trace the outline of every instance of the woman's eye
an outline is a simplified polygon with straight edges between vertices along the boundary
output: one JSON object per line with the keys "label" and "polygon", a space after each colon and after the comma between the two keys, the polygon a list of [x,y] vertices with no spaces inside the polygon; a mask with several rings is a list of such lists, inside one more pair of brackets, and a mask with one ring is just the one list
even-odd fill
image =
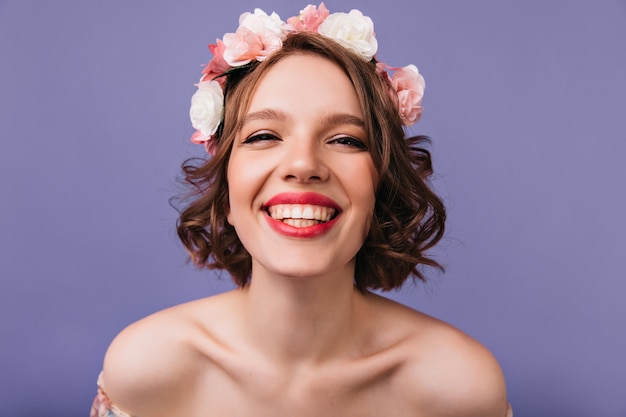
{"label": "woman's eye", "polygon": [[254,134],[249,137],[242,143],[247,144],[258,142],[277,140],[278,140],[278,137],[273,134],[269,133],[257,133],[259,134]]}
{"label": "woman's eye", "polygon": [[352,137],[344,136],[340,136],[342,137],[337,137],[331,140],[330,143],[334,143],[345,146],[353,147],[362,150],[367,150],[367,147],[364,142],[358,139]]}

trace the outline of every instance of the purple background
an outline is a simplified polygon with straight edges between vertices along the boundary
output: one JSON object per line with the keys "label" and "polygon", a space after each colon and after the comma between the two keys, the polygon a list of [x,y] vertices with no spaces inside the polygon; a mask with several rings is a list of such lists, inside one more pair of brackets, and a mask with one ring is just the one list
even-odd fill
{"label": "purple background", "polygon": [[[424,118],[412,132],[432,135],[437,174],[434,185],[447,202],[450,217],[448,235],[436,254],[447,266],[447,274],[431,273],[431,284],[407,287],[391,297],[448,321],[484,342],[502,363],[517,416],[626,417],[626,285],[625,278],[626,148],[626,4],[623,0],[555,2],[547,1],[440,1],[372,0],[350,3],[327,1],[330,11],[345,11],[356,5],[375,21],[380,47],[379,58],[393,65],[417,64],[427,80]],[[174,230],[176,214],[167,201],[180,190],[177,181],[181,160],[202,152],[187,140],[192,132],[187,115],[189,101],[202,66],[210,58],[205,45],[236,29],[238,15],[255,7],[276,11],[285,19],[300,10],[292,1],[162,1],[0,0],[0,275],[0,417],[87,416],[105,349],[116,333],[130,323],[158,309],[230,288],[228,280],[188,266]]]}

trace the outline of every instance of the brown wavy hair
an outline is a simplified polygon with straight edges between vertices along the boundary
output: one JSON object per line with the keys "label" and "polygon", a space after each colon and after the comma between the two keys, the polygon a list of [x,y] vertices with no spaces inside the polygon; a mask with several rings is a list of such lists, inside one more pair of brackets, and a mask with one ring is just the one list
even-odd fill
{"label": "brown wavy hair", "polygon": [[431,189],[427,181],[432,172],[431,155],[424,147],[430,140],[425,135],[406,138],[396,104],[391,94],[389,82],[376,72],[375,65],[348,51],[334,41],[315,34],[303,32],[288,35],[281,49],[262,62],[256,62],[244,68],[238,68],[228,73],[225,88],[225,118],[219,130],[215,156],[207,160],[190,159],[183,163],[184,180],[191,188],[186,207],[181,211],[177,224],[177,232],[195,265],[212,269],[226,269],[238,286],[248,285],[251,275],[251,258],[226,218],[229,211],[227,168],[232,145],[255,89],[264,74],[285,57],[301,54],[314,54],[330,60],[342,68],[354,87],[365,116],[365,129],[373,144],[369,150],[379,175],[374,213],[369,234],[356,256],[355,285],[362,291],[369,289],[389,290],[400,287],[410,275],[425,281],[420,264],[442,269],[438,262],[424,254],[443,237],[446,214],[443,203]]}

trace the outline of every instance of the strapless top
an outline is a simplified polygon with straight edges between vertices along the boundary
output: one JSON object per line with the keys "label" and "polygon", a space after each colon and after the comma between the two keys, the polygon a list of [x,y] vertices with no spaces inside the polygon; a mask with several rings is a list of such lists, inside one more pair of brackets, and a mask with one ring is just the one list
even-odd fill
{"label": "strapless top", "polygon": [[114,405],[110,400],[106,394],[103,388],[103,376],[100,372],[97,382],[98,391],[91,408],[90,417],[132,417],[132,416],[124,412]]}
{"label": "strapless top", "polygon": [[[93,403],[90,414],[90,417],[132,417],[132,416],[124,412],[114,405],[110,400],[103,389],[103,378],[101,372],[98,378],[98,391]],[[509,403],[507,404],[507,410],[506,417],[513,417],[513,413]]]}

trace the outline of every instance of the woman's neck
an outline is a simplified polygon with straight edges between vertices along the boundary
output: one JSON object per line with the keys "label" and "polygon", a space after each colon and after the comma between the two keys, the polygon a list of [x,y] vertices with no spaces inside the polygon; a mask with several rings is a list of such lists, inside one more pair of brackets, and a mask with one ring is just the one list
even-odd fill
{"label": "woman's neck", "polygon": [[292,366],[296,364],[313,364],[341,356],[349,355],[357,332],[357,323],[364,323],[359,317],[363,314],[362,295],[353,285],[353,267],[349,265],[343,269],[324,276],[301,278],[291,278],[276,276],[265,272],[253,274],[250,285],[241,291],[242,308],[241,309],[242,329],[245,333],[243,337],[250,338],[250,343],[259,348],[262,354],[280,366]]}

